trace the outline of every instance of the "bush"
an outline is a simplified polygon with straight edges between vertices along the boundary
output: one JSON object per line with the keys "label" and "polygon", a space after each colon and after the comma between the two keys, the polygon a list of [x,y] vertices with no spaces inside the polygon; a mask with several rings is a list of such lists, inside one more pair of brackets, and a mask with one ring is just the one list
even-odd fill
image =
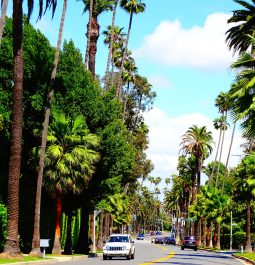
{"label": "bush", "polygon": [[241,246],[245,246],[246,234],[245,232],[241,231],[237,232],[236,231],[233,235],[233,248],[241,249],[240,248]]}
{"label": "bush", "polygon": [[5,205],[1,203],[0,204],[0,252],[2,252],[4,247],[4,243],[6,238],[7,228],[7,209]]}

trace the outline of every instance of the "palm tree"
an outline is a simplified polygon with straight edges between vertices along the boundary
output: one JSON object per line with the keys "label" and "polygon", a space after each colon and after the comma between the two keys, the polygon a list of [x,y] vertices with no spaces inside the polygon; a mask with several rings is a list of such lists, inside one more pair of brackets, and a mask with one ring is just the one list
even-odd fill
{"label": "palm tree", "polygon": [[51,102],[53,97],[55,85],[55,79],[57,71],[59,56],[62,40],[62,36],[67,5],[67,0],[63,0],[63,6],[61,20],[59,30],[58,40],[53,64],[53,69],[51,75],[50,86],[51,88],[48,94],[47,99],[44,122],[43,127],[41,143],[41,148],[39,164],[37,183],[36,202],[35,208],[34,229],[32,247],[30,254],[32,256],[41,256],[40,245],[40,214],[41,196],[41,192],[43,173],[45,154],[49,121],[51,106]]}
{"label": "palm tree", "polygon": [[120,2],[120,6],[126,11],[130,14],[129,24],[128,29],[126,44],[121,62],[120,70],[119,75],[117,86],[117,95],[116,93],[117,98],[120,98],[121,94],[122,78],[122,74],[124,62],[124,60],[126,60],[128,49],[129,40],[130,36],[133,18],[133,16],[134,14],[143,13],[145,10],[146,5],[139,0],[121,0]]}
{"label": "palm tree", "polygon": [[63,196],[67,193],[79,194],[85,189],[89,180],[94,172],[93,164],[99,159],[99,154],[94,150],[99,144],[99,140],[97,136],[89,133],[90,132],[86,129],[85,119],[81,116],[77,117],[74,121],[68,119],[62,114],[55,114],[53,123],[50,126],[49,133],[47,138],[49,143],[47,149],[45,163],[46,169],[43,184],[46,189],[52,196],[56,198],[57,208],[57,213],[55,235],[53,253],[61,254],[60,241],[60,220]]}
{"label": "palm tree", "polygon": [[233,1],[241,5],[244,9],[237,10],[233,11],[233,15],[232,16],[228,21],[228,23],[235,23],[236,25],[229,29],[226,33],[227,37],[226,36],[226,41],[229,48],[232,49],[233,47],[234,52],[238,52],[240,54],[245,51],[247,51],[251,48],[252,55],[254,52],[254,43],[251,43],[251,40],[249,36],[254,36],[255,24],[255,1],[253,0],[252,0],[252,4],[249,3],[243,0],[235,0]]}
{"label": "palm tree", "polygon": [[84,67],[86,71],[87,69],[88,62],[89,56],[90,39],[90,38],[92,22],[92,16],[94,1],[92,0],[90,0],[89,7],[89,18],[87,34],[87,40],[85,56],[84,61]]}
{"label": "palm tree", "polygon": [[111,27],[110,28],[111,32],[110,39],[110,43],[108,53],[107,63],[105,75],[105,79],[104,90],[107,90],[109,85],[109,72],[111,57],[113,63],[113,46],[114,42],[115,26],[115,20],[118,3],[119,0],[115,0],[114,3],[112,19]]}
{"label": "palm tree", "polygon": [[[93,8],[91,14],[91,19],[89,20],[89,24],[91,24],[91,29],[89,33],[87,30],[87,35],[90,39],[88,40],[89,44],[89,58],[88,62],[89,66],[89,69],[93,76],[94,78],[95,76],[95,66],[97,47],[97,43],[99,36],[99,31],[100,27],[98,21],[98,16],[105,11],[108,11],[113,9],[114,0],[96,0],[93,4]],[[91,0],[83,0],[84,6],[85,4],[84,12],[90,10],[91,2]]]}
{"label": "palm tree", "polygon": [[203,160],[204,161],[212,151],[212,146],[213,142],[212,133],[207,131],[205,126],[202,126],[200,129],[197,125],[193,125],[193,126],[189,128],[185,134],[182,137],[181,145],[182,145],[181,151],[185,152],[183,153],[193,155],[196,159],[196,173],[197,189],[197,193],[199,193],[200,189],[201,172]]}
{"label": "palm tree", "polygon": [[0,46],[1,48],[1,44],[3,33],[5,21],[7,8],[8,4],[8,0],[5,0],[1,1],[1,10],[0,25]]}
{"label": "palm tree", "polygon": [[[13,92],[12,117],[12,129],[11,150],[9,167],[8,186],[8,202],[7,206],[8,210],[7,229],[7,238],[5,242],[4,251],[3,255],[12,256],[19,255],[20,252],[18,236],[19,208],[19,184],[20,172],[21,156],[22,134],[23,104],[22,106],[23,90],[23,75],[24,71],[23,58],[23,20],[22,1],[18,0],[14,0],[13,3],[13,79],[14,83]],[[53,15],[56,7],[56,1],[52,0],[46,0],[46,5],[45,12],[50,7],[52,7]],[[33,8],[33,1],[30,1],[28,7],[28,18],[29,18]],[[43,10],[43,5],[39,5],[39,18],[41,18]]]}
{"label": "palm tree", "polygon": [[[222,135],[222,137],[221,141],[219,140],[218,146],[220,146],[219,160],[217,161],[221,162],[222,154],[224,143],[225,131],[226,131],[228,126],[227,121],[227,115],[229,107],[229,97],[227,93],[221,92],[216,99],[216,101],[215,106],[219,108],[219,112],[222,113],[221,119],[220,122],[220,135]],[[217,176],[215,186],[216,184],[216,188],[218,184],[218,178],[219,168],[218,166],[217,172]]]}

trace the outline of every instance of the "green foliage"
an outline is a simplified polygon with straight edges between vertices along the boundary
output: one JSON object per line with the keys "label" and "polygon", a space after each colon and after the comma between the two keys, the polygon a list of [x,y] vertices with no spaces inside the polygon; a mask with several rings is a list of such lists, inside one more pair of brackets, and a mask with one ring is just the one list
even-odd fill
{"label": "green foliage", "polygon": [[6,238],[7,228],[7,209],[5,205],[1,203],[0,204],[0,252],[3,251],[4,243]]}

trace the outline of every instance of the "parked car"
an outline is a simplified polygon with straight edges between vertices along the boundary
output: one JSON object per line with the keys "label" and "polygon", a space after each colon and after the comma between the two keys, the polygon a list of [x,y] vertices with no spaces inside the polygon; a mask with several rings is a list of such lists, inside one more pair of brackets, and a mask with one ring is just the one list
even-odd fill
{"label": "parked car", "polygon": [[185,250],[183,249],[188,248],[194,249],[194,251],[197,251],[197,246],[198,246],[197,242],[197,238],[194,236],[185,236],[183,240],[182,239],[181,250]]}
{"label": "parked car", "polygon": [[145,236],[143,233],[140,233],[138,234],[136,239],[139,240],[144,240]]}
{"label": "parked car", "polygon": [[129,234],[111,234],[107,242],[105,244],[103,248],[103,260],[107,260],[107,258],[112,259],[112,257],[125,257],[129,260],[134,259],[135,253],[135,246],[134,242]]}
{"label": "parked car", "polygon": [[175,245],[176,243],[176,242],[175,238],[171,237],[165,237],[164,242],[166,244],[171,244]]}
{"label": "parked car", "polygon": [[164,238],[162,237],[155,237],[154,242],[156,244],[163,244],[164,242]]}
{"label": "parked car", "polygon": [[162,232],[160,231],[156,231],[156,235],[162,235]]}

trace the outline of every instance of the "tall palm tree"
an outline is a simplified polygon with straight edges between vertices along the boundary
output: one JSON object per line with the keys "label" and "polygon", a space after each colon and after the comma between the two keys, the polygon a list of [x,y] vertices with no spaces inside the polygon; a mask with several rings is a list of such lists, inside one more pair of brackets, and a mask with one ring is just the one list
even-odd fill
{"label": "tall palm tree", "polygon": [[252,55],[254,52],[254,47],[255,49],[254,43],[251,43],[251,40],[249,36],[254,36],[255,24],[255,1],[253,0],[252,0],[252,4],[251,4],[246,1],[242,0],[235,0],[233,1],[241,5],[243,9],[241,9],[233,11],[233,15],[232,16],[228,21],[228,23],[235,23],[236,25],[230,28],[226,33],[227,37],[226,36],[226,41],[229,48],[234,50],[234,52],[238,52],[240,54],[245,51],[247,51],[251,48]]}
{"label": "tall palm tree", "polygon": [[130,14],[130,16],[128,30],[126,43],[123,55],[121,62],[120,70],[119,75],[116,94],[117,98],[120,98],[121,94],[122,78],[122,74],[124,62],[126,59],[128,50],[128,46],[130,37],[131,30],[133,19],[133,15],[135,14],[142,13],[144,12],[146,7],[145,3],[142,3],[141,0],[121,0],[120,2],[120,6],[126,11]]}
{"label": "tall palm tree", "polygon": [[[94,78],[95,76],[95,67],[96,57],[97,47],[97,43],[99,36],[99,32],[100,26],[98,22],[98,16],[102,13],[106,11],[109,11],[113,9],[114,0],[96,0],[93,4],[93,8],[91,14],[91,18],[88,23],[91,23],[91,28],[89,33],[87,30],[87,37],[89,37],[89,57],[88,61],[89,67],[88,67]],[[91,5],[91,0],[83,0],[84,6],[85,4],[84,12],[90,10]]]}
{"label": "tall palm tree", "polygon": [[89,57],[90,38],[92,23],[92,16],[94,1],[92,0],[90,0],[89,7],[89,19],[88,24],[87,37],[86,52],[85,51],[84,66],[85,70],[87,70],[88,61]]}
{"label": "tall palm tree", "polygon": [[1,10],[0,25],[0,46],[1,48],[1,44],[3,33],[4,27],[6,15],[8,3],[8,0],[5,0],[1,1]]}
{"label": "tall palm tree", "polygon": [[208,156],[212,151],[212,146],[213,142],[212,133],[207,131],[206,127],[204,126],[203,125],[200,129],[197,125],[193,125],[193,126],[189,128],[185,134],[182,137],[181,145],[182,145],[181,151],[185,152],[183,153],[193,155],[196,159],[196,173],[197,189],[197,193],[199,193],[200,189],[201,176],[202,164],[203,162]]}
{"label": "tall palm tree", "polygon": [[41,256],[40,245],[40,217],[41,195],[42,182],[43,174],[44,164],[46,145],[47,141],[47,137],[51,107],[51,102],[53,97],[55,85],[55,79],[58,65],[60,48],[61,48],[63,30],[67,6],[67,0],[64,0],[63,3],[62,13],[60,25],[59,30],[58,38],[53,65],[53,69],[51,75],[50,86],[50,90],[47,97],[47,100],[44,120],[43,127],[41,143],[41,149],[39,163],[37,183],[36,200],[35,210],[34,225],[34,229],[32,245],[32,249],[30,253],[31,256]]}
{"label": "tall palm tree", "polygon": [[99,155],[95,149],[99,144],[99,140],[97,136],[89,133],[89,132],[86,128],[85,120],[81,115],[74,120],[69,120],[62,114],[55,114],[53,123],[50,125],[48,137],[48,145],[46,153],[45,167],[45,176],[43,184],[46,189],[51,195],[55,197],[57,205],[57,213],[53,253],[61,254],[60,239],[60,219],[62,207],[62,200],[64,195],[69,192],[75,194],[79,194],[85,189],[90,178],[94,172],[94,168],[93,164],[99,159]]}
{"label": "tall palm tree", "polygon": [[114,3],[112,19],[111,27],[110,28],[111,32],[110,39],[110,43],[108,51],[107,65],[106,66],[105,79],[104,90],[107,90],[109,85],[109,76],[110,62],[112,57],[112,63],[113,61],[113,47],[114,41],[115,25],[115,21],[116,13],[118,5],[118,1],[120,0],[115,0]]}
{"label": "tall palm tree", "polygon": [[[11,150],[9,167],[8,186],[8,200],[7,205],[8,209],[7,230],[7,238],[5,242],[4,251],[3,255],[12,256],[19,255],[20,250],[19,246],[18,233],[19,211],[19,183],[20,173],[21,155],[22,135],[23,103],[22,105],[23,91],[23,75],[24,71],[23,60],[23,21],[22,0],[14,0],[13,3],[13,79],[14,83],[13,92],[12,117],[12,129]],[[46,0],[46,5],[45,12],[50,7],[52,7],[53,15],[56,7],[56,0]],[[28,7],[28,18],[33,10],[33,1],[30,1]],[[43,0],[39,6],[39,18],[41,18],[43,11]]]}
{"label": "tall palm tree", "polygon": [[[216,101],[215,106],[219,108],[219,112],[222,114],[220,124],[220,129],[222,137],[221,141],[219,141],[220,150],[219,157],[218,161],[221,162],[222,155],[224,143],[225,133],[228,127],[227,120],[227,115],[229,107],[229,98],[228,93],[221,92],[216,99]],[[218,182],[219,165],[217,171],[216,183],[215,184],[217,188]],[[220,166],[220,163],[219,164]]]}
{"label": "tall palm tree", "polygon": [[[110,54],[110,58],[108,58],[109,62],[107,62],[107,68],[105,76],[105,79],[104,90],[108,90],[111,85],[113,84],[114,76],[115,59],[116,55],[116,51],[122,47],[123,45],[126,34],[122,32],[124,28],[120,28],[119,26],[115,26],[113,31],[111,26],[108,26],[106,30],[103,31],[103,35],[105,36],[104,40],[104,44],[108,45],[108,47]],[[109,69],[110,67],[110,62],[111,64],[111,74]]]}

